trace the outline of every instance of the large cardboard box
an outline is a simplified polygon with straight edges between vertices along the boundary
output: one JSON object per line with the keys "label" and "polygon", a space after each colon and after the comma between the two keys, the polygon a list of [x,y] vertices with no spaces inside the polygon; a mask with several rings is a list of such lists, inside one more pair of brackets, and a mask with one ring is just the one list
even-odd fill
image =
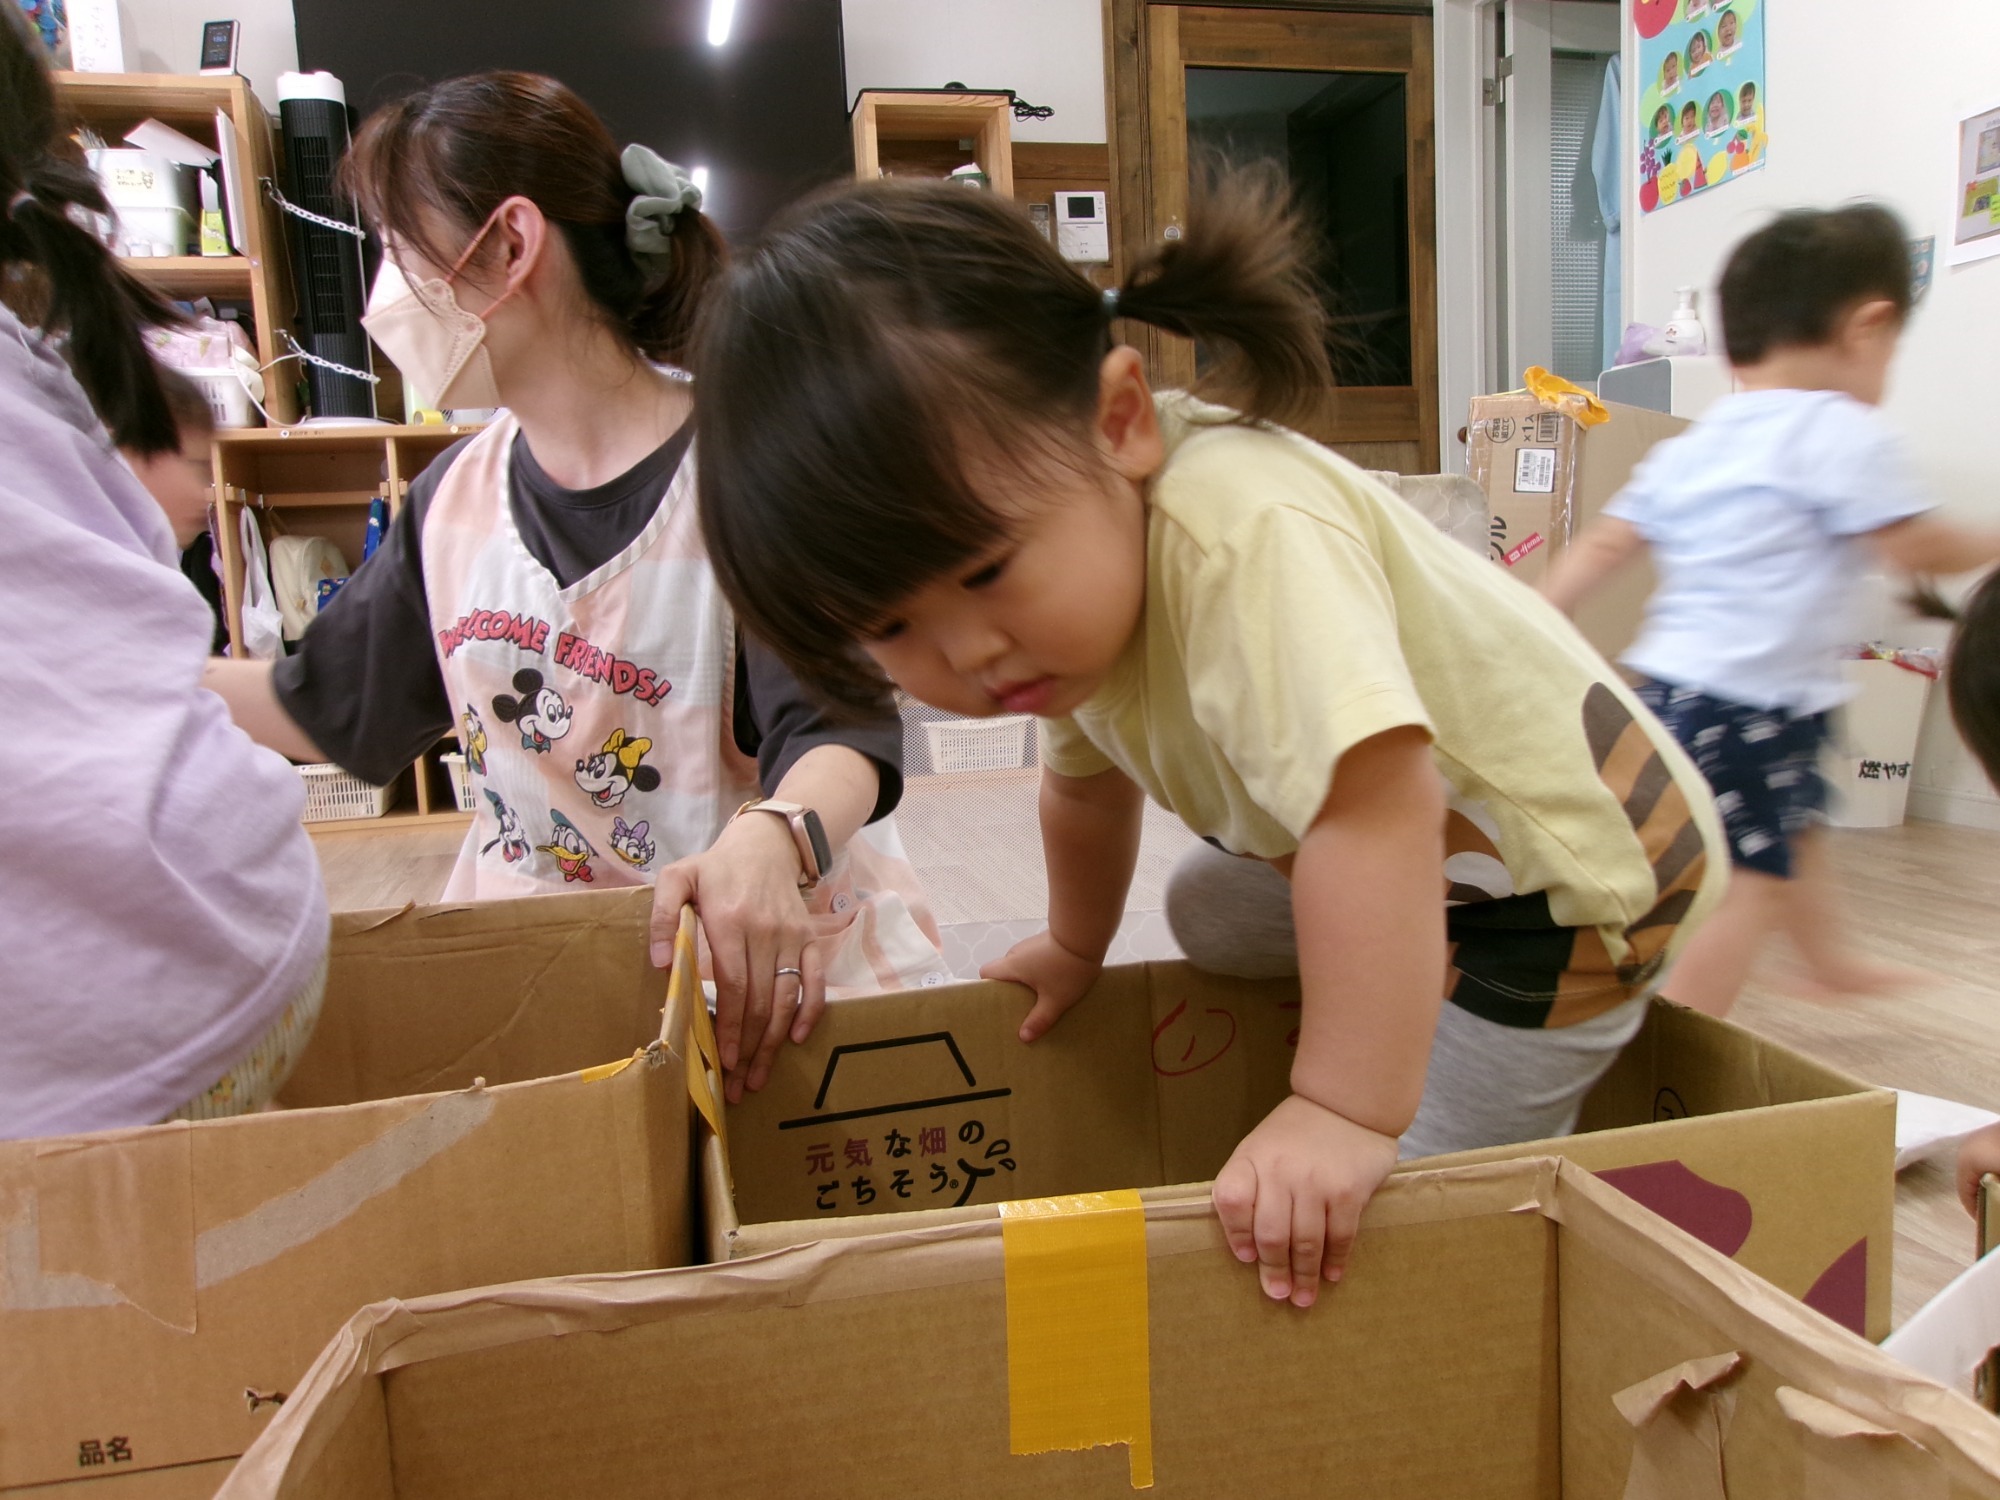
{"label": "large cardboard box", "polygon": [[[984,982],[848,1001],[830,1007],[811,1040],[781,1053],[767,1087],[726,1110],[727,1145],[708,1132],[702,1146],[702,1189],[709,1254],[720,1261],[829,1236],[879,1232],[887,1212],[919,1224],[994,1215],[999,1201],[1122,1188],[1159,1189],[1154,1198],[1186,1196],[1214,1177],[1238,1142],[1286,1094],[1301,1004],[1296,981],[1228,981],[1176,962],[1109,968],[1091,993],[1033,1047],[1016,1037],[1029,1001],[1018,987]],[[1588,1167],[1775,1283],[1873,1338],[1888,1332],[1893,1225],[1894,1094],[1865,1086],[1732,1025],[1656,1001],[1644,1028],[1587,1101],[1580,1136],[1446,1159],[1451,1162],[1558,1153]]]}
{"label": "large cardboard box", "polygon": [[[1612,419],[1587,429],[1566,415],[1546,408],[1528,391],[1474,397],[1468,427],[1468,474],[1486,493],[1489,511],[1489,556],[1532,587],[1540,584],[1552,560],[1624,485],[1641,458],[1658,442],[1687,428],[1687,420],[1646,409],[1605,402]],[[1577,610],[1579,631],[1608,658],[1613,658],[1634,640],[1655,580],[1649,564],[1642,562],[1624,571]]]}
{"label": "large cardboard box", "polygon": [[1265,1300],[1200,1200],[1139,1207],[1124,1193],[1093,1202],[1026,1205],[1013,1217],[799,1247],[731,1266],[529,1284],[370,1308],[345,1327],[223,1489],[220,1500],[428,1500],[435,1496],[868,1500],[878,1497],[1115,1497],[1149,1482],[1164,1500],[1440,1500],[1882,1500],[1882,1496],[2000,1497],[2000,1424],[1964,1398],[1926,1381],[1569,1164],[1541,1159],[1398,1177],[1374,1199],[1347,1278],[1308,1313]]}
{"label": "large cardboard box", "polygon": [[648,890],[342,916],[335,932],[324,1018],[289,1094],[319,1107],[65,1138],[0,1143],[0,1490],[72,1480],[87,1500],[176,1500],[211,1493],[342,1322],[365,1303],[542,1275],[683,1265],[691,1255],[689,1079],[680,1041],[690,1017],[686,994],[662,1019],[667,984],[647,959]]}

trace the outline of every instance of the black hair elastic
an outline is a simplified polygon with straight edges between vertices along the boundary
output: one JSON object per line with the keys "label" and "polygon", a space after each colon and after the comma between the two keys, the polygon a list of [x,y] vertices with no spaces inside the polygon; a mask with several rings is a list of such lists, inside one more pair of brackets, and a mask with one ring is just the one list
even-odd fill
{"label": "black hair elastic", "polygon": [[1102,294],[1102,304],[1107,321],[1119,317],[1120,293],[1118,287],[1105,288]]}

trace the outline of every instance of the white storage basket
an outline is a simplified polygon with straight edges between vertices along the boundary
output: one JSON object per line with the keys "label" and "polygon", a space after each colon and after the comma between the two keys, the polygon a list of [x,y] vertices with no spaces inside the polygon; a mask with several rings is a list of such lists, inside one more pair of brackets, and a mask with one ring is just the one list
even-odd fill
{"label": "white storage basket", "polygon": [[933,772],[943,774],[1020,769],[1028,763],[1029,736],[1033,733],[1034,718],[1026,714],[980,719],[944,719],[924,721]]}
{"label": "white storage basket", "polygon": [[307,823],[381,817],[388,811],[392,798],[392,788],[372,786],[337,767],[330,765],[300,765],[296,767],[306,787],[306,802],[302,820]]}
{"label": "white storage basket", "polygon": [[439,759],[449,775],[457,807],[462,812],[475,812],[477,807],[476,793],[464,753],[456,751],[440,753]]}

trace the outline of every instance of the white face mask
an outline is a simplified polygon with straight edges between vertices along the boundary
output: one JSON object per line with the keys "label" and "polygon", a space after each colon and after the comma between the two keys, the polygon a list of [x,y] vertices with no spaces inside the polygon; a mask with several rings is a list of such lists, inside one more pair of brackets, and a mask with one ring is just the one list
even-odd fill
{"label": "white face mask", "polygon": [[484,342],[487,331],[485,319],[458,306],[450,280],[441,277],[410,283],[391,257],[383,256],[361,325],[422,396],[444,409],[491,408],[502,404]]}

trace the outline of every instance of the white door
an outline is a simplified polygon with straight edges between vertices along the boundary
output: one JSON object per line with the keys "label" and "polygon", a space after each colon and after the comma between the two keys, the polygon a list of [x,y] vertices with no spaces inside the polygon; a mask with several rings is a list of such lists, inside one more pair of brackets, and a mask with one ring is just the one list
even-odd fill
{"label": "white door", "polygon": [[[1437,258],[1441,444],[1447,468],[1463,472],[1469,400],[1479,394],[1519,388],[1524,368],[1537,363],[1584,383],[1593,380],[1618,342],[1628,315],[1619,296],[1619,247],[1608,244],[1592,163],[1607,66],[1621,52],[1621,7],[1616,0],[1433,0],[1437,154]],[[1606,177],[1620,171],[1618,141],[1607,140]],[[1614,208],[1627,199],[1615,181],[1605,199]],[[1622,126],[1621,110],[1608,117]]]}
{"label": "white door", "polygon": [[1493,118],[1495,191],[1490,253],[1500,389],[1518,385],[1523,369],[1537,364],[1582,384],[1593,383],[1617,348],[1624,324],[1615,229],[1623,186],[1615,177],[1623,157],[1616,132],[1623,129],[1623,111],[1615,97],[1606,97],[1622,35],[1617,0],[1500,0],[1494,34],[1499,51],[1484,98]]}

